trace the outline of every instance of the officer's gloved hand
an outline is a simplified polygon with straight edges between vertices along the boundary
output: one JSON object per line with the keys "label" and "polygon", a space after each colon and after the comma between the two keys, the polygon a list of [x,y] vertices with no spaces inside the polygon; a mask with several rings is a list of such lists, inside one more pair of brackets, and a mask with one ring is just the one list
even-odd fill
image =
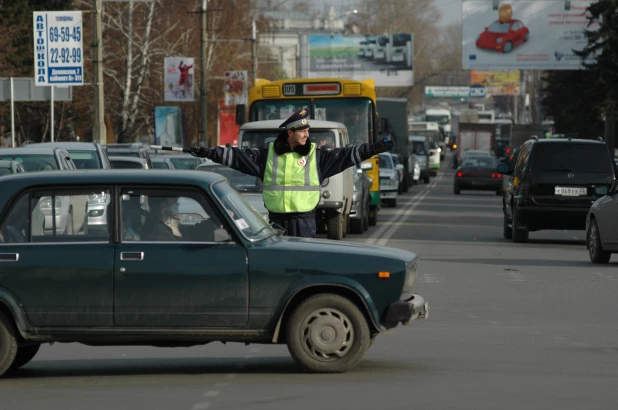
{"label": "officer's gloved hand", "polygon": [[392,150],[395,146],[395,145],[394,141],[393,141],[386,138],[383,139],[378,141],[373,144],[373,147],[376,154],[377,154],[384,152],[388,152]]}
{"label": "officer's gloved hand", "polygon": [[197,157],[206,158],[210,155],[211,149],[204,147],[194,147],[189,149],[190,154],[193,156]]}

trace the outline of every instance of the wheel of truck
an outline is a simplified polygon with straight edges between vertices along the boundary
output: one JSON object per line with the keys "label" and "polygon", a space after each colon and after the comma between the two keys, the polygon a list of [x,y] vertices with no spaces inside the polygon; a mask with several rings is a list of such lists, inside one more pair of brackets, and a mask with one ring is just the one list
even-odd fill
{"label": "wheel of truck", "polygon": [[340,373],[351,369],[358,364],[369,347],[371,335],[366,318],[356,305],[346,298],[335,294],[319,294],[310,297],[302,302],[292,313],[287,323],[286,330],[287,346],[292,356],[302,368],[311,372],[328,373]]}
{"label": "wheel of truck", "polygon": [[6,316],[4,313],[0,312],[0,376],[4,375],[11,367],[15,360],[17,354],[18,348],[17,333],[11,321]]}
{"label": "wheel of truck", "polygon": [[330,218],[327,222],[327,239],[340,240],[343,238],[344,223],[344,219],[342,214],[338,214],[335,216]]}
{"label": "wheel of truck", "polygon": [[25,365],[31,361],[36,355],[40,348],[40,344],[30,345],[22,346],[18,347],[17,353],[14,361],[12,365],[11,364],[11,369],[17,369]]}
{"label": "wheel of truck", "polygon": [[370,226],[375,226],[377,223],[377,210],[375,209],[370,209],[368,218],[368,222]]}
{"label": "wheel of truck", "polygon": [[505,213],[503,216],[503,237],[506,239],[512,239],[512,230],[510,226],[509,225],[509,221]]}

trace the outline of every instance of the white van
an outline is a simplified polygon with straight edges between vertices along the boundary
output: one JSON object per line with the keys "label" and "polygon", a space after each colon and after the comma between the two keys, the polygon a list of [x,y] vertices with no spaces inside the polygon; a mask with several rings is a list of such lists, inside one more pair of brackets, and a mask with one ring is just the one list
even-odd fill
{"label": "white van", "polygon": [[[354,185],[354,168],[351,167],[336,175],[324,180],[321,189],[321,199],[316,211],[316,222],[320,233],[325,227],[328,239],[342,240],[347,230],[352,203]],[[242,125],[239,132],[238,143],[238,148],[259,148],[275,140],[282,130],[279,126],[284,120],[269,120],[249,122]],[[309,131],[311,142],[319,144],[322,139],[332,139],[335,148],[341,148],[350,144],[346,126],[338,122],[314,120],[310,120],[311,127]]]}

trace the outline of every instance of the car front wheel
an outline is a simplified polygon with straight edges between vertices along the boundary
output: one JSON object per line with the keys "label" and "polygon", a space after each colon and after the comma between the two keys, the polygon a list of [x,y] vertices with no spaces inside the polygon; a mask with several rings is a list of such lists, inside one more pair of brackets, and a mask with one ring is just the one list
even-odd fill
{"label": "car front wheel", "polygon": [[594,263],[604,264],[608,263],[611,257],[611,253],[603,250],[598,227],[596,219],[592,218],[590,224],[587,234],[587,243],[589,252],[590,260]]}
{"label": "car front wheel", "polygon": [[0,312],[0,377],[10,369],[14,362],[18,349],[18,345],[16,332],[11,321],[6,316],[6,315]]}
{"label": "car front wheel", "polygon": [[339,373],[348,371],[359,363],[370,345],[371,333],[365,316],[354,303],[342,296],[333,294],[319,294],[306,299],[294,310],[289,319],[286,329],[287,342],[288,348],[292,356],[302,368],[311,372],[322,373]]}

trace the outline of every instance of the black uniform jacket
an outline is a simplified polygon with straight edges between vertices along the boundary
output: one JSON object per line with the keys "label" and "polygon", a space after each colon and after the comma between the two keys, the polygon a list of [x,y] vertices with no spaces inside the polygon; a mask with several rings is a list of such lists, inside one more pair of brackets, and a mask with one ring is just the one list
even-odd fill
{"label": "black uniform jacket", "polygon": [[[320,184],[327,178],[342,172],[346,169],[375,155],[373,144],[366,143],[360,145],[334,149],[318,148],[316,154],[317,165]],[[208,158],[216,162],[230,167],[246,174],[258,177],[263,180],[268,156],[269,145],[257,149],[243,149],[235,147],[228,148],[224,147],[216,147],[211,150]],[[292,151],[287,142],[287,133],[281,133],[274,142],[275,154],[280,155]],[[309,137],[305,145],[295,147],[294,151],[305,156],[309,154],[311,141]]]}

